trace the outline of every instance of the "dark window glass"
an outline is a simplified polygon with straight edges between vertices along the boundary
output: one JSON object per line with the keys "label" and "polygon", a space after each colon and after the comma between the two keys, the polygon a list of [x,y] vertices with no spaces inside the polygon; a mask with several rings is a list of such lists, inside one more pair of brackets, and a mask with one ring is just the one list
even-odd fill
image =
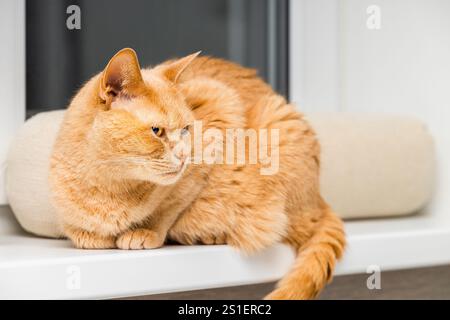
{"label": "dark window glass", "polygon": [[[46,110],[64,108],[82,83],[104,68],[110,57],[117,51],[124,47],[132,47],[137,51],[142,66],[154,65],[169,58],[186,55],[202,49],[202,54],[226,58],[255,69],[281,93],[287,95],[287,10],[287,1],[261,0],[42,0],[36,1],[28,0],[26,4],[27,78],[27,116]],[[78,5],[81,10],[81,30],[70,30],[66,27],[67,9],[69,5]]]}

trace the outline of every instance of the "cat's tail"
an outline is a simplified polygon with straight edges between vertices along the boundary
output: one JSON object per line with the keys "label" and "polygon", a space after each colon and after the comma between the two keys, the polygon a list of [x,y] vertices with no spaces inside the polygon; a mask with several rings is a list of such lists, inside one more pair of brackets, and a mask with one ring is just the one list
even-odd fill
{"label": "cat's tail", "polygon": [[297,257],[294,266],[286,276],[277,284],[277,288],[264,299],[286,300],[311,299],[315,298],[329,281],[331,281],[335,264],[338,259],[342,256],[345,246],[345,236],[344,227],[342,221],[328,208],[325,213],[313,236],[303,245],[297,248]]}

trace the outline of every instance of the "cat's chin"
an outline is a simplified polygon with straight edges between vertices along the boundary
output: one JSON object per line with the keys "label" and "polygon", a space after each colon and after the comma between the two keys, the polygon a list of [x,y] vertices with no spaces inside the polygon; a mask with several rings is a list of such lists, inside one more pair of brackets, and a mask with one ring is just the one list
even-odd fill
{"label": "cat's chin", "polygon": [[167,185],[172,185],[179,181],[183,174],[185,170],[186,166],[183,166],[180,170],[168,173],[161,173],[156,175],[152,175],[149,180],[151,182],[158,185],[169,186]]}

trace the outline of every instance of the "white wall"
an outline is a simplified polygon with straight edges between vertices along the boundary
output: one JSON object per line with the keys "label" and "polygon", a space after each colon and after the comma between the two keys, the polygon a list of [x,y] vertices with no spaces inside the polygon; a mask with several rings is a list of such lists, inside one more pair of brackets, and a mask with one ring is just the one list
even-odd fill
{"label": "white wall", "polygon": [[290,44],[290,71],[291,99],[303,108],[301,109],[306,112],[318,109],[326,111],[335,110],[340,103],[339,80],[339,43],[338,39],[339,19],[338,13],[339,5],[339,0],[290,0],[290,20],[291,26],[290,35],[291,39]]}
{"label": "white wall", "polygon": [[[344,0],[341,7],[343,43],[341,48],[342,102],[345,111],[359,111],[413,114],[425,121],[436,140],[436,148],[438,155],[438,179],[434,211],[450,216],[450,203],[448,195],[450,191],[450,0],[387,0],[379,1],[357,0]],[[365,10],[367,6],[374,3],[378,4],[381,10],[381,30],[368,30],[365,24],[366,17]]]}
{"label": "white wall", "polygon": [[[447,194],[450,190],[450,1],[445,0],[291,0],[292,17],[291,46],[292,68],[291,89],[293,101],[299,103],[300,109],[305,112],[323,111],[376,112],[411,114],[420,118],[425,122],[435,138],[438,157],[438,178],[435,199],[430,210],[433,214],[444,215],[450,218],[450,198]],[[368,17],[366,10],[371,5],[378,5],[381,10],[381,28],[377,30],[369,30],[366,24]]]}
{"label": "white wall", "polygon": [[25,12],[25,0],[0,0],[0,41],[1,45],[0,56],[0,204],[6,203],[4,184],[5,163],[6,155],[10,141],[17,129],[25,118]]}

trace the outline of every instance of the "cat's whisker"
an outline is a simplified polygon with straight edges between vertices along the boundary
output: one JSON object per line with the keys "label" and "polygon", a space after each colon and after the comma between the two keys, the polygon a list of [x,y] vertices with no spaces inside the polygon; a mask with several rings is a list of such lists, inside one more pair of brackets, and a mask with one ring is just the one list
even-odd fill
{"label": "cat's whisker", "polygon": [[179,169],[179,166],[174,164],[173,163],[166,160],[154,161],[153,159],[151,160],[142,159],[138,158],[128,158],[124,161],[128,161],[134,164],[140,165],[144,165],[150,169],[161,170],[175,171]]}
{"label": "cat's whisker", "polygon": [[160,165],[168,165],[171,163],[167,161],[158,161],[140,158],[130,157],[124,157],[122,158],[117,158],[98,161],[97,160],[96,164],[110,164],[119,163],[117,164],[126,163],[130,163],[147,165],[151,165],[155,166]]}

